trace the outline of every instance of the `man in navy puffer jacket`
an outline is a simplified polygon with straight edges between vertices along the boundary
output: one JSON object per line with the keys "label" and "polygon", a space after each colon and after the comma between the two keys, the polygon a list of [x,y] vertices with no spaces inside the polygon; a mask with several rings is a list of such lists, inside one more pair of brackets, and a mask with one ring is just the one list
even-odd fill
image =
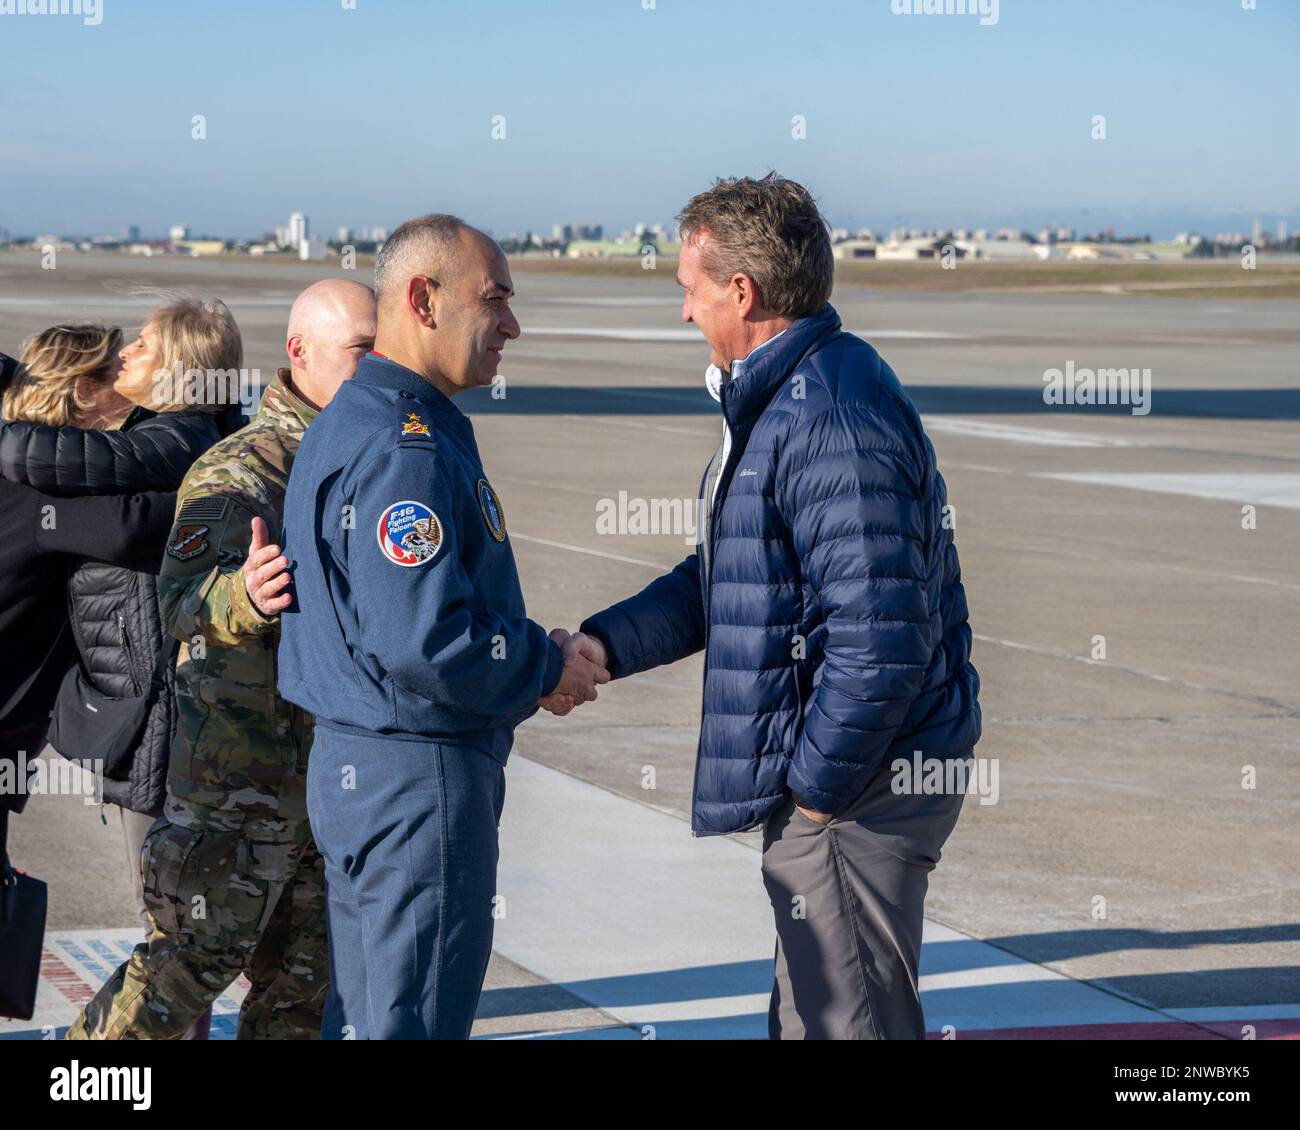
{"label": "man in navy puffer jacket", "polygon": [[[773,175],[725,180],[692,200],[682,215],[683,319],[698,324],[713,353],[708,380],[724,418],[723,441],[701,484],[699,551],[640,593],[588,619],[565,648],[604,664],[616,680],[705,650],[704,696],[691,824],[695,834],[723,834],[764,825],[763,872],[777,925],[776,979],[769,1013],[773,1038],[923,1038],[925,1028],[916,985],[927,877],[958,817],[964,790],[923,788],[910,772],[916,750],[926,768],[967,761],[980,735],[977,675],[969,660],[971,636],[945,487],[917,413],[893,372],[870,345],[845,331],[829,303],[834,264],[825,222],[803,186]],[[569,704],[560,698],[543,704],[562,714]]]}

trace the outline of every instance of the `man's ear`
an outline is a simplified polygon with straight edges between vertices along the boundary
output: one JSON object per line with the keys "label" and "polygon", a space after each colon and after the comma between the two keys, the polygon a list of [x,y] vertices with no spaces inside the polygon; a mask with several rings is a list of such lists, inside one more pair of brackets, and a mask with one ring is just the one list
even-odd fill
{"label": "man's ear", "polygon": [[300,368],[306,366],[306,348],[301,334],[294,334],[289,336],[286,343],[286,353],[290,361],[290,366]]}
{"label": "man's ear", "polygon": [[742,319],[747,319],[753,311],[759,308],[759,298],[757,288],[752,277],[742,273],[737,273],[732,277],[731,286],[737,314]]}
{"label": "man's ear", "polygon": [[437,327],[437,300],[438,288],[430,278],[423,276],[416,276],[407,281],[407,308],[420,324],[431,330]]}

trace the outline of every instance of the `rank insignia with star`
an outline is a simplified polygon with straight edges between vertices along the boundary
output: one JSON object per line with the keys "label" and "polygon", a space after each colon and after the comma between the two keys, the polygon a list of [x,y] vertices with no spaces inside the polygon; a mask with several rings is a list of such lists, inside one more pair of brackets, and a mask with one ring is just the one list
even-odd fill
{"label": "rank insignia with star", "polygon": [[402,427],[402,434],[407,435],[422,435],[426,436],[430,434],[429,426],[423,422],[419,415],[415,413],[409,413]]}

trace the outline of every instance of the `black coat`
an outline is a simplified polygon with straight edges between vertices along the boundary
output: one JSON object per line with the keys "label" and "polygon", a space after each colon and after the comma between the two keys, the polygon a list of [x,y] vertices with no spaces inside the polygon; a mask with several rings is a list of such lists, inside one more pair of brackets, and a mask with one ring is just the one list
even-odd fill
{"label": "black coat", "polygon": [[[127,566],[137,558],[160,552],[172,523],[176,496],[174,491],[61,499],[0,479],[0,770],[13,782],[19,763],[37,755],[44,745],[49,718],[61,680],[78,655],[68,621],[67,578],[74,558]],[[26,792],[0,794],[0,809],[23,810]]]}
{"label": "black coat", "polygon": [[[245,422],[236,407],[219,414],[195,411],[156,414],[137,407],[117,432],[59,428],[14,421],[0,422],[0,477],[59,497],[177,490],[191,463],[217,440]],[[74,649],[93,687],[109,697],[135,697],[149,689],[155,658],[164,639],[157,601],[156,578],[168,528],[127,559],[112,564],[92,555],[74,560],[67,578],[67,607]],[[126,776],[104,782],[104,799],[135,811],[158,812],[165,797],[166,772],[175,725],[174,666],[166,664]]]}

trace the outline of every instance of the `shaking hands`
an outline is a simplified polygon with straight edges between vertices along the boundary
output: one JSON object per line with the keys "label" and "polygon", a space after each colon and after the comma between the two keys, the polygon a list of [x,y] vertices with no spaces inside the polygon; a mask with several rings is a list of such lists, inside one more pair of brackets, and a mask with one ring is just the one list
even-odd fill
{"label": "shaking hands", "polygon": [[557,716],[567,715],[577,705],[597,699],[597,685],[610,682],[606,649],[599,640],[581,633],[572,634],[562,629],[554,629],[548,637],[562,648],[565,664],[561,678],[553,692],[539,700],[539,706]]}

